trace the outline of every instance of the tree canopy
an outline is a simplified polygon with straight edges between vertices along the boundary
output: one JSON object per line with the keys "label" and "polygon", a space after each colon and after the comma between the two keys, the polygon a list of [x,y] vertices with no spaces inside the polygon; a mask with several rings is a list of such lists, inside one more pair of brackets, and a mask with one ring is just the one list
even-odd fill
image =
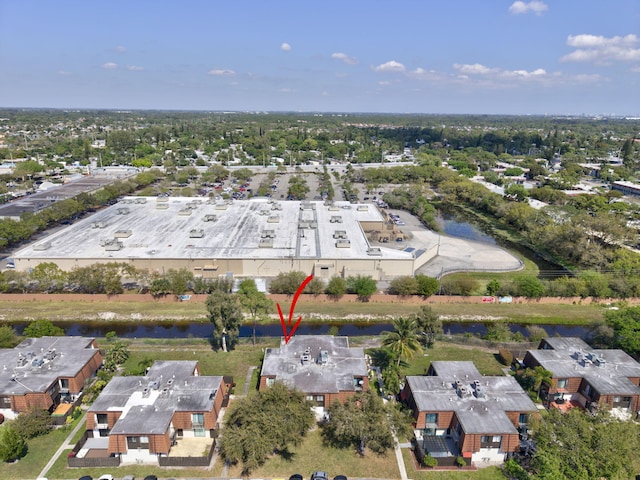
{"label": "tree canopy", "polygon": [[239,334],[239,330],[243,317],[239,301],[236,295],[219,290],[214,290],[208,297],[206,303],[209,319],[214,328],[213,335],[213,342],[215,347],[227,352],[229,348],[233,348],[237,340]]}
{"label": "tree canopy", "polygon": [[285,454],[290,446],[298,445],[314,422],[314,416],[303,392],[288,389],[283,383],[276,382],[272,387],[235,401],[226,415],[220,443],[220,453],[225,460],[233,464],[242,463],[244,475],[259,467],[273,454]]}

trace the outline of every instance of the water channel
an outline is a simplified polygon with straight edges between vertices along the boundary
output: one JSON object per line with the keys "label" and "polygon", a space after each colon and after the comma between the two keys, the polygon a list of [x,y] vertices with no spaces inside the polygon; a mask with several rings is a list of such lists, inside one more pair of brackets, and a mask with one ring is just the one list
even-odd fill
{"label": "water channel", "polygon": [[[210,323],[203,322],[147,323],[143,322],[95,321],[86,321],[82,322],[53,322],[58,326],[64,329],[66,335],[97,337],[104,337],[108,332],[113,331],[121,338],[207,338],[211,336],[213,328]],[[384,322],[344,322],[306,323],[302,321],[295,334],[304,335],[335,333],[346,336],[373,336],[385,331],[393,331],[392,323]],[[469,333],[480,336],[487,332],[487,324],[480,322],[443,322],[443,329],[446,334],[460,334]],[[537,326],[544,328],[549,336],[570,336],[585,337],[588,333],[588,326],[542,324]],[[282,335],[281,324],[256,325],[256,337],[278,337]],[[508,324],[513,333],[519,332],[527,337],[526,325],[518,324]],[[253,326],[245,325],[240,328],[240,337],[252,337]],[[29,322],[12,323],[18,334],[22,332]]]}

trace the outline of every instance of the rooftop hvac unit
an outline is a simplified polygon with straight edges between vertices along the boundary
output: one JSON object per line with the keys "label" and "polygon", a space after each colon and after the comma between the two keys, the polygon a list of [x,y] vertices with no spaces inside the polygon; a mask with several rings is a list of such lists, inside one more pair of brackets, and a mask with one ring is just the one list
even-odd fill
{"label": "rooftop hvac unit", "polygon": [[157,198],[156,199],[156,203],[167,203],[169,202],[169,198],[167,197],[159,197]]}
{"label": "rooftop hvac unit", "polygon": [[351,244],[350,240],[346,239],[342,239],[337,241],[336,242],[336,247],[339,248],[350,248],[351,246]]}
{"label": "rooftop hvac unit", "polygon": [[367,254],[370,256],[382,256],[382,252],[380,248],[378,247],[372,247],[367,250]]}
{"label": "rooftop hvac unit", "polygon": [[261,234],[261,238],[275,238],[275,230],[269,229],[268,230],[264,230]]}
{"label": "rooftop hvac unit", "polygon": [[129,238],[132,234],[132,230],[118,230],[114,233],[114,237],[117,238]]}
{"label": "rooftop hvac unit", "polygon": [[139,197],[135,199],[135,203],[138,204],[146,204],[147,202],[147,198],[141,197]]}
{"label": "rooftop hvac unit", "polygon": [[190,229],[189,236],[191,238],[203,238],[204,236],[204,230],[202,229],[192,229],[191,231]]}
{"label": "rooftop hvac unit", "polygon": [[357,211],[368,211],[368,205],[358,205],[357,207]]}
{"label": "rooftop hvac unit", "polygon": [[179,210],[178,215],[183,216],[189,216],[192,214],[192,210],[190,209],[182,208],[184,209]]}
{"label": "rooftop hvac unit", "polygon": [[280,217],[276,215],[272,215],[268,217],[267,222],[268,223],[279,223],[280,221]]}
{"label": "rooftop hvac unit", "polygon": [[273,248],[273,239],[268,238],[264,238],[259,241],[259,248]]}
{"label": "rooftop hvac unit", "polygon": [[106,242],[104,246],[106,251],[118,251],[124,248],[124,244],[116,239],[112,239],[114,241]]}
{"label": "rooftop hvac unit", "polygon": [[44,242],[44,243],[36,245],[32,248],[36,251],[42,251],[47,250],[51,248],[51,243],[49,242]]}
{"label": "rooftop hvac unit", "polygon": [[330,218],[330,223],[342,223],[343,221],[342,216],[338,215],[332,215]]}
{"label": "rooftop hvac unit", "polygon": [[215,209],[218,210],[227,210],[229,205],[228,203],[218,203],[215,205]]}
{"label": "rooftop hvac unit", "polygon": [[311,357],[309,356],[311,355],[303,354],[301,357],[301,362],[303,365],[307,365],[310,364]]}
{"label": "rooftop hvac unit", "polygon": [[282,210],[282,205],[278,203],[273,203],[271,207],[271,210]]}
{"label": "rooftop hvac unit", "polygon": [[117,209],[116,213],[119,215],[127,215],[130,213],[130,209],[127,207],[121,207]]}
{"label": "rooftop hvac unit", "polygon": [[166,210],[169,208],[169,204],[167,203],[157,203],[156,205],[156,209],[161,210]]}
{"label": "rooftop hvac unit", "polygon": [[309,223],[305,221],[300,221],[298,226],[300,230],[301,229],[308,229],[309,227]]}
{"label": "rooftop hvac unit", "polygon": [[203,221],[208,222],[213,222],[217,221],[217,216],[213,214],[208,214],[203,217]]}
{"label": "rooftop hvac unit", "polygon": [[90,225],[92,225],[92,228],[97,228],[102,229],[106,227],[106,223],[102,221],[96,221],[98,222],[94,222]]}
{"label": "rooftop hvac unit", "polygon": [[332,204],[333,205],[329,205],[328,210],[331,211],[338,211],[341,209],[337,206]]}
{"label": "rooftop hvac unit", "polygon": [[322,365],[326,365],[328,362],[328,351],[324,350],[323,349],[320,353],[318,360],[318,363]]}
{"label": "rooftop hvac unit", "polygon": [[347,232],[344,230],[335,230],[333,236],[334,239],[347,239]]}

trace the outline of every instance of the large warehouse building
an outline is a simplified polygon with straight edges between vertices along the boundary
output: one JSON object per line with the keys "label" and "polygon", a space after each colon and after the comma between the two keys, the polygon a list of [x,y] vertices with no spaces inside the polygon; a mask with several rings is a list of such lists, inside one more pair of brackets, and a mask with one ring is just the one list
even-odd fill
{"label": "large warehouse building", "polygon": [[424,250],[388,248],[378,242],[372,247],[372,240],[393,242],[400,232],[374,204],[366,204],[284,201],[257,199],[246,201],[215,201],[203,198],[179,197],[125,197],[118,203],[18,251],[13,257],[17,270],[28,270],[43,262],[53,262],[66,271],[99,262],[126,262],[137,268],[161,273],[169,269],[187,268],[197,276],[212,278],[231,275],[239,277],[273,277],[282,272],[301,271],[323,279],[338,276],[367,275],[377,280],[409,275],[436,255],[436,245]]}

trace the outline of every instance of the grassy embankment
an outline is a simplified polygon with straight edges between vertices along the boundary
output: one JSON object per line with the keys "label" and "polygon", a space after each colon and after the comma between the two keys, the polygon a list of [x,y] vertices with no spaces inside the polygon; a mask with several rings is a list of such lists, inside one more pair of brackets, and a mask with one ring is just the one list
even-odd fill
{"label": "grassy embankment", "polygon": [[[315,301],[312,295],[301,297],[296,306],[296,314],[302,314],[304,322],[355,321],[387,321],[391,318],[413,314],[423,305],[429,305],[435,313],[447,320],[459,320],[464,321],[501,319],[512,323],[533,324],[542,323],[584,325],[603,318],[603,305],[573,304],[521,303],[503,304],[444,303],[430,303],[428,299],[421,303],[403,302],[400,298],[392,303],[384,302],[340,302],[330,303]],[[118,321],[189,322],[200,321],[206,323],[207,312],[204,303],[190,302],[125,302],[115,299],[103,302],[89,302],[60,300],[17,302],[3,300],[0,295],[1,320],[6,321],[28,321],[36,319],[48,319],[55,322],[100,321]],[[280,303],[284,312],[288,312],[290,301]],[[277,322],[275,304],[270,322]]]}

